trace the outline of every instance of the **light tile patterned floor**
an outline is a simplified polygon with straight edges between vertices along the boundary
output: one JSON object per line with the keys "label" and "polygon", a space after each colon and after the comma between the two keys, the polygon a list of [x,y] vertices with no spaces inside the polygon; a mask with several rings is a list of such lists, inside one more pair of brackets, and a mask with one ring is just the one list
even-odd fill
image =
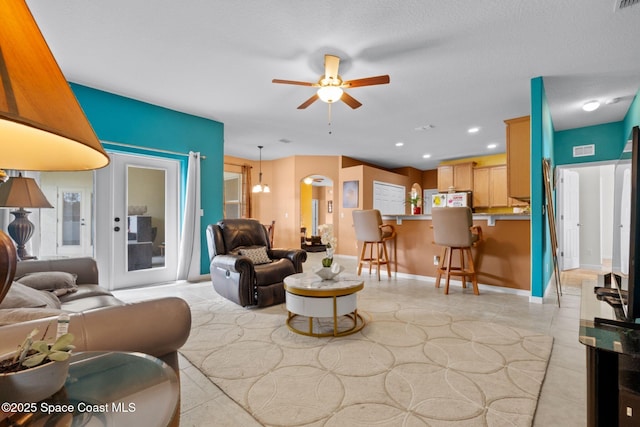
{"label": "light tile patterned floor", "polygon": [[[562,273],[563,289],[560,309],[557,305],[555,291],[547,296],[544,304],[529,303],[527,296],[495,291],[488,287],[481,287],[481,296],[475,296],[458,286],[452,286],[449,296],[443,295],[442,289],[435,289],[432,281],[419,281],[417,298],[437,299],[439,304],[475,313],[483,319],[537,331],[554,336],[554,346],[534,421],[534,426],[562,425],[568,427],[586,425],[586,371],[585,348],[578,340],[580,293],[582,283],[596,280],[597,271],[575,270]],[[255,420],[221,391],[185,359],[180,357],[182,394],[181,426],[260,426]],[[128,301],[133,301],[168,295],[178,296],[192,302],[210,298],[214,291],[210,282],[162,285],[129,290],[116,291],[117,296]],[[384,278],[379,282],[369,279],[368,274],[363,274],[366,286],[397,287],[399,293],[408,288],[403,285],[416,279],[400,278]],[[336,257],[347,269],[355,272],[355,260]],[[309,254],[308,267],[319,265],[322,254]]]}

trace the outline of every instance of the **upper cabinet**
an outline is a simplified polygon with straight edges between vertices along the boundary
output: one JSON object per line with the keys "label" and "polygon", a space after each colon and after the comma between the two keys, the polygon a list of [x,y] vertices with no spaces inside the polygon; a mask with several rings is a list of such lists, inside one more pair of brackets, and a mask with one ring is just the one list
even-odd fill
{"label": "upper cabinet", "polygon": [[496,165],[496,166],[476,168],[473,172],[474,176],[473,203],[473,207],[488,207],[492,208],[499,207],[505,207],[509,206],[509,200],[507,196],[507,171],[505,165]]}
{"label": "upper cabinet", "polygon": [[506,128],[507,160],[507,174],[508,196],[515,199],[526,200],[530,200],[530,116],[526,116],[507,120],[505,120]]}
{"label": "upper cabinet", "polygon": [[447,192],[451,186],[457,191],[473,191],[473,172],[474,162],[468,162],[464,163],[449,165],[442,165],[438,167],[438,190],[441,192]]}

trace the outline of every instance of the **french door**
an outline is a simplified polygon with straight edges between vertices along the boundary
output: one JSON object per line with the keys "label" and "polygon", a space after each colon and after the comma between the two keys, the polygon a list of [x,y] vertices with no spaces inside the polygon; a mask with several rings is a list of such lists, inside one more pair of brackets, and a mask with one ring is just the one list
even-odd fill
{"label": "french door", "polygon": [[57,255],[74,257],[85,256],[93,254],[93,245],[91,229],[92,207],[91,193],[88,189],[80,187],[60,187],[56,196],[56,206],[58,207],[55,212],[57,216],[56,227],[57,225],[57,240],[56,244],[57,250]]}
{"label": "french door", "polygon": [[116,153],[109,153],[111,160],[110,165],[96,172],[96,256],[99,261],[100,281],[107,284],[109,289],[116,289],[174,281],[176,277],[179,239],[179,162],[167,159]]}

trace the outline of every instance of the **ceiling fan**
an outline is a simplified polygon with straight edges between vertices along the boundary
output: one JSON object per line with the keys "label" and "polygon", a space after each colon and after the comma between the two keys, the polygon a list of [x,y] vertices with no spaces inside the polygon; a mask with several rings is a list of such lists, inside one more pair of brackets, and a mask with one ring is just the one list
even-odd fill
{"label": "ceiling fan", "polygon": [[297,107],[299,109],[305,109],[314,102],[319,99],[329,104],[341,100],[353,109],[359,108],[362,104],[354,98],[344,91],[344,89],[366,86],[383,84],[387,84],[391,81],[389,75],[384,75],[344,81],[338,73],[340,59],[338,56],[326,54],[324,63],[325,67],[325,74],[321,76],[317,83],[276,79],[271,80],[274,83],[318,87],[319,88],[314,95]]}

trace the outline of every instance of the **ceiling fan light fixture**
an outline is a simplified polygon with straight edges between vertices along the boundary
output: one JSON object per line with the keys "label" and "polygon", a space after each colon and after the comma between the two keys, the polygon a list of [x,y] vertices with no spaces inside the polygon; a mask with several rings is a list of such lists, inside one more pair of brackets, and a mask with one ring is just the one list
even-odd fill
{"label": "ceiling fan light fixture", "polygon": [[593,100],[586,102],[582,107],[583,110],[589,112],[594,111],[599,108],[600,104],[600,102],[596,100]]}
{"label": "ceiling fan light fixture", "polygon": [[318,89],[317,94],[320,99],[321,100],[326,103],[332,103],[340,100],[344,92],[342,88],[335,86],[325,86]]}

